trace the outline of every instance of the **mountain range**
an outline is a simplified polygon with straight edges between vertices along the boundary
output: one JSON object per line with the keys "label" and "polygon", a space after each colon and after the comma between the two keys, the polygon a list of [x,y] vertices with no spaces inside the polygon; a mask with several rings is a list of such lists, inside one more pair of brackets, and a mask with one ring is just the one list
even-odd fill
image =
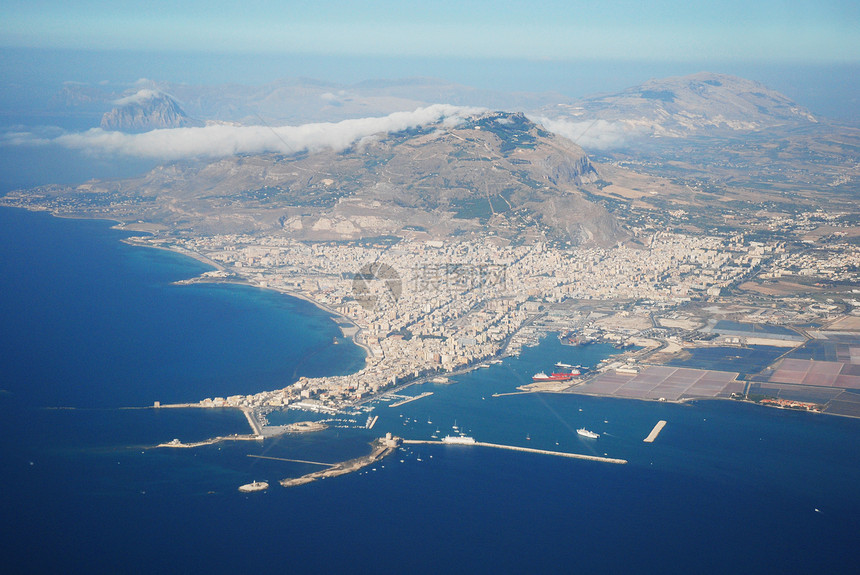
{"label": "mountain range", "polygon": [[753,81],[728,75],[705,72],[687,76],[652,80],[618,93],[574,99],[555,93],[509,93],[477,89],[440,80],[424,78],[367,81],[349,85],[306,79],[286,79],[259,86],[228,85],[202,86],[145,80],[137,83],[129,90],[117,92],[108,86],[66,85],[53,101],[57,111],[73,112],[78,107],[90,109],[101,101],[106,112],[101,126],[107,129],[142,129],[147,123],[142,117],[150,116],[149,127],[174,127],[206,122],[235,122],[245,124],[291,124],[383,115],[437,103],[513,111],[560,120],[620,122],[637,132],[658,136],[681,136],[708,129],[758,130],[776,126],[797,126],[817,122],[813,114],[783,95]]}
{"label": "mountain range", "polygon": [[817,123],[817,119],[808,111],[782,94],[752,80],[714,73],[700,73],[686,76],[652,80],[618,93],[590,97],[570,105],[557,105],[550,108],[544,107],[542,111],[558,119],[599,120],[621,123],[633,131],[654,137],[683,137],[702,132],[727,131],[750,132],[779,127],[801,127]]}
{"label": "mountain range", "polygon": [[[508,242],[541,240],[583,244],[611,245],[630,237],[625,225],[642,220],[668,222],[673,209],[698,210],[702,215],[698,230],[722,224],[740,210],[782,209],[790,213],[800,205],[820,206],[824,197],[836,207],[856,206],[860,131],[817,117],[784,96],[756,82],[725,75],[704,73],[650,81],[615,94],[595,96],[574,102],[554,94],[510,96],[531,107],[529,113],[484,111],[453,125],[439,123],[362,138],[344,150],[319,149],[288,154],[259,153],[171,162],[130,180],[98,181],[75,187],[46,186],[29,195],[31,201],[67,213],[145,222],[173,232],[214,233],[281,233],[304,240],[344,240],[404,234],[446,237],[488,233]],[[460,103],[481,104],[499,95],[430,80],[378,81],[346,87],[298,79],[257,87],[200,87],[151,83],[123,95],[105,92],[105,104],[114,107],[102,117],[103,129],[130,131],[234,122],[239,118],[275,133],[263,116],[313,118],[331,113],[348,116],[410,109],[437,97]],[[77,100],[92,108],[98,99],[91,85],[75,97],[76,86],[65,86],[62,100],[73,109]]]}
{"label": "mountain range", "polygon": [[235,155],[214,160],[181,161],[157,168],[140,177],[127,180],[92,182],[76,187],[45,187],[40,191],[74,206],[79,214],[110,211],[114,217],[156,223],[171,230],[204,233],[245,233],[281,231],[301,240],[338,240],[410,233],[437,237],[488,232],[506,241],[520,241],[526,238],[609,245],[626,235],[615,219],[602,207],[587,199],[581,188],[600,179],[596,169],[580,147],[537,126],[521,114],[490,112],[470,116],[454,127],[437,124],[367,138],[343,151],[327,149],[290,155],[274,154]]}

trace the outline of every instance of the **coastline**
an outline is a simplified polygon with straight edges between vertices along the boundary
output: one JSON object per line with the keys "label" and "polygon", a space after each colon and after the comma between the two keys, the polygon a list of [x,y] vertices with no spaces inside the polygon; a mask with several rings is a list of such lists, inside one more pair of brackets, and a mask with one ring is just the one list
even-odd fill
{"label": "coastline", "polygon": [[[343,338],[351,341],[365,352],[365,363],[372,354],[369,346],[359,340],[359,336],[364,330],[349,318],[325,304],[316,300],[305,294],[287,289],[268,285],[264,286],[243,279],[208,278],[201,276],[196,277],[174,283],[178,285],[188,285],[202,283],[246,286],[274,292],[301,300],[311,304],[328,315],[340,330]],[[202,263],[209,263],[208,259],[203,256],[194,257],[191,253],[187,253],[169,248],[157,246],[150,246],[167,251],[191,257]],[[351,326],[355,331],[349,335],[343,325]],[[219,266],[218,271],[226,271],[223,267]],[[146,245],[134,243],[130,245]]]}
{"label": "coastline", "polygon": [[[172,283],[179,285],[198,283],[229,284],[268,290],[305,301],[327,315],[338,327],[344,339],[349,340],[364,351],[364,366],[373,357],[370,347],[361,340],[363,329],[352,320],[323,302],[318,301],[306,293],[272,285],[262,285],[231,272],[223,265],[197,252],[172,245],[158,245],[140,236],[132,236],[119,239],[129,246],[155,248],[191,258],[217,271],[229,272],[232,277],[209,277],[204,274]],[[32,212],[45,212],[54,217],[75,220],[96,220],[116,223],[110,228],[119,231],[147,234],[158,233],[162,228],[157,224],[135,223],[127,223],[115,218],[69,214],[62,214],[51,210],[20,206],[4,205],[2,207],[17,208]],[[686,397],[678,399],[658,399],[639,397],[619,397],[623,399],[637,399],[641,401],[662,401],[679,404],[706,399],[731,399],[762,406],[799,411],[810,411],[827,415],[837,415],[848,418],[858,418],[852,415],[812,409],[794,409],[781,406],[764,404],[744,398],[716,397]],[[579,385],[564,389],[540,388],[533,384],[527,384],[517,388],[526,393],[570,393],[600,397],[618,397],[611,394],[593,393],[577,389]],[[431,375],[408,381],[379,394],[394,392],[426,381]],[[447,376],[462,374],[479,367],[473,364],[443,374]],[[359,405],[375,399],[378,395],[351,402],[353,405]],[[657,350],[646,349],[629,352],[634,357],[644,352],[650,353]],[[664,365],[658,361],[654,365]],[[358,368],[354,373],[362,370]]]}
{"label": "coastline", "polygon": [[[369,347],[358,339],[364,329],[351,319],[324,303],[316,300],[304,293],[285,288],[268,285],[260,285],[249,280],[238,276],[233,278],[212,278],[200,275],[194,277],[174,282],[175,285],[191,285],[200,283],[234,285],[240,285],[270,291],[298,299],[309,303],[329,315],[340,330],[343,338],[351,341],[365,352],[365,361],[373,355]],[[227,272],[226,267],[196,252],[173,247],[154,245],[148,242],[134,241],[134,238],[126,238],[120,241],[133,246],[157,249],[189,257],[199,262],[213,267],[215,271]],[[347,329],[354,329],[353,333],[347,333]],[[124,229],[119,226],[115,229]]]}
{"label": "coastline", "polygon": [[[353,336],[349,336],[344,333],[344,338],[352,340],[368,354],[371,352],[368,346],[355,340],[357,335],[363,330],[354,321],[332,308],[303,293],[272,286],[262,286],[248,280],[226,279],[210,279],[200,275],[176,282],[180,285],[198,283],[216,283],[242,285],[272,291],[308,302],[328,314],[335,317],[352,326],[357,330]],[[129,224],[121,220],[91,216],[64,214],[48,209],[37,209],[20,206],[3,205],[2,207],[21,209],[26,211],[47,213],[54,217],[75,220],[90,220],[110,222],[114,222],[110,229],[151,235],[165,228],[153,224],[144,224],[137,226],[133,223]],[[213,268],[217,271],[227,271],[223,265],[196,252],[178,248],[174,246],[162,246],[143,241],[136,241],[135,235],[118,240],[128,245],[161,250],[188,257]]]}
{"label": "coastline", "polygon": [[[225,271],[224,267],[216,262],[198,253],[187,250],[182,250],[172,247],[161,246],[139,241],[135,241],[137,236],[130,237],[119,240],[128,245],[139,247],[143,247],[157,249],[185,256],[212,267],[219,271]],[[121,226],[113,226],[112,229],[123,230],[129,229]],[[139,233],[152,233],[139,230],[130,230]]]}

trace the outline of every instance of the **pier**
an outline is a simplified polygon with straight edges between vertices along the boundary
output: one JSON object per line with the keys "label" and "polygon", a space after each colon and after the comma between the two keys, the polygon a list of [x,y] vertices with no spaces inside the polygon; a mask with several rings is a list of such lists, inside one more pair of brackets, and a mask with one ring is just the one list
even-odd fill
{"label": "pier", "polygon": [[667,422],[664,420],[659,420],[655,426],[649,434],[643,441],[648,443],[652,443],[657,437]]}
{"label": "pier", "polygon": [[263,431],[262,426],[256,417],[251,409],[243,407],[241,410],[245,416],[252,430],[253,434],[260,436],[263,436]]}
{"label": "pier", "polygon": [[391,408],[400,406],[423,398],[428,396],[433,395],[433,392],[425,392],[421,394],[413,397],[407,398],[389,405]]}
{"label": "pier", "polygon": [[[545,450],[530,448],[506,445],[481,442],[477,442],[470,444],[461,444],[464,445],[471,445],[501,449],[531,453],[586,460],[593,461],[616,464],[626,464],[628,460],[597,456]],[[462,445],[458,444],[446,443],[442,441],[426,440],[403,440],[402,444],[426,444],[449,445]]]}

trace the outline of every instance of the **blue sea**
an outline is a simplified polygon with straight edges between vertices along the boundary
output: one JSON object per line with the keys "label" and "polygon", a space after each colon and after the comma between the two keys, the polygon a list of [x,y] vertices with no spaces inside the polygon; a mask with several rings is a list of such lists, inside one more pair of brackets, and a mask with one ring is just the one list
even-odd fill
{"label": "blue sea", "polygon": [[[299,437],[220,444],[188,450],[150,449],[155,444],[175,438],[190,441],[248,431],[244,416],[234,410],[156,410],[137,407],[279,388],[302,376],[348,373],[363,365],[363,351],[341,337],[332,319],[310,304],[272,292],[230,285],[172,285],[207,269],[200,263],[171,253],[126,245],[108,222],[72,220],[0,208],[0,504],[3,573],[23,573],[854,573],[860,556],[860,421],[714,400],[680,405],[569,395],[503,395],[557,361],[590,365],[615,352],[610,346],[562,347],[553,336],[504,363],[452,378],[451,385],[425,384],[404,390],[408,396],[431,390],[434,395],[397,407],[376,403],[378,422],[372,431],[359,428],[367,415],[356,416],[357,423]],[[285,490],[276,481],[316,470],[311,465],[250,457],[254,455],[331,462],[367,453],[369,440],[388,431],[413,440],[452,433],[455,425],[480,441],[625,458],[626,466],[475,447],[413,445],[361,472]],[[257,478],[273,485],[264,493],[240,494],[236,487]],[[669,422],[653,445],[641,441],[661,418]],[[602,434],[592,441],[575,434],[580,426]]]}

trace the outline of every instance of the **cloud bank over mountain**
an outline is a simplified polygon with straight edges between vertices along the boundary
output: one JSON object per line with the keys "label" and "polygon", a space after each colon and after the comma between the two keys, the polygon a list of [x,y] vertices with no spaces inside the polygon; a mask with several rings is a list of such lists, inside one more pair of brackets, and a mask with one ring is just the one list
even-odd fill
{"label": "cloud bank over mountain", "polygon": [[25,133],[7,133],[1,140],[8,145],[38,145],[53,144],[98,155],[117,155],[169,161],[199,157],[213,158],[240,154],[283,153],[288,154],[325,149],[343,150],[364,138],[381,133],[396,132],[434,124],[455,125],[465,117],[483,111],[482,109],[439,104],[417,109],[410,112],[397,112],[386,116],[346,120],[335,123],[313,123],[296,126],[253,126],[213,125],[198,127],[152,130],[144,133],[132,134],[95,128],[87,131],[48,137]]}
{"label": "cloud bank over mountain", "polygon": [[113,104],[117,106],[122,106],[130,104],[140,104],[159,97],[163,94],[159,91],[150,89],[142,89],[132,94],[113,101]]}
{"label": "cloud bank over mountain", "polygon": [[587,150],[591,149],[604,150],[622,148],[634,140],[644,136],[643,132],[625,123],[618,121],[609,121],[600,119],[589,121],[573,121],[561,119],[552,119],[545,117],[532,117],[531,119],[549,131],[568,139]]}

